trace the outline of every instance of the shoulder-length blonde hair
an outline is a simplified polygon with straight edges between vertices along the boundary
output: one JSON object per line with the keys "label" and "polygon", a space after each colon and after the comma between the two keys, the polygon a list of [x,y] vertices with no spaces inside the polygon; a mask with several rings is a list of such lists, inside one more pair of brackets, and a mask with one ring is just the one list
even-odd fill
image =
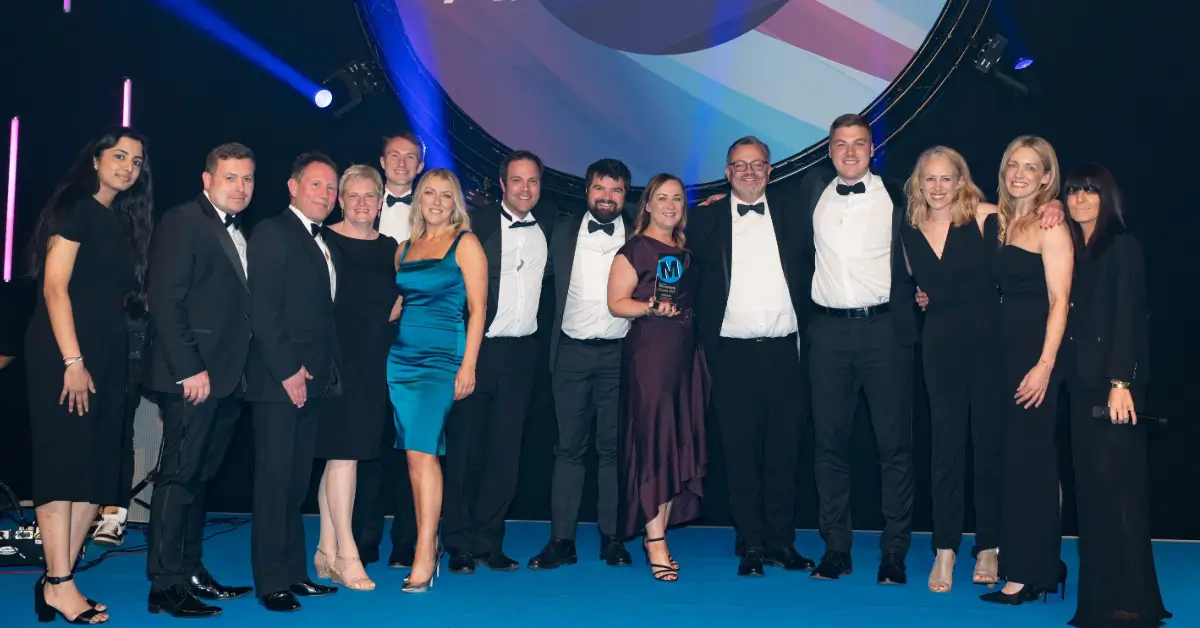
{"label": "shoulder-length blonde hair", "polygon": [[948,160],[955,171],[958,182],[951,205],[951,221],[954,226],[961,226],[969,223],[975,219],[977,207],[983,199],[983,192],[973,181],[966,161],[958,151],[944,146],[934,146],[924,151],[917,160],[915,167],[905,186],[908,204],[908,219],[911,226],[917,229],[929,218],[930,209],[921,188],[926,163],[933,158],[942,158]]}
{"label": "shoulder-length blonde hair", "polygon": [[340,178],[338,194],[339,198],[344,196],[347,185],[352,182],[358,180],[365,180],[369,181],[373,184],[376,194],[380,197],[382,203],[383,191],[383,183],[382,178],[378,171],[372,166],[361,164],[355,164],[346,169]]}
{"label": "shoulder-length blonde hair", "polygon": [[1008,190],[1005,180],[1007,166],[1014,152],[1021,148],[1029,148],[1039,155],[1045,173],[1049,175],[1049,181],[1044,185],[1039,185],[1039,189],[1032,195],[1031,208],[1037,208],[1058,197],[1060,184],[1060,171],[1056,153],[1051,144],[1042,137],[1030,135],[1023,135],[1013,140],[1004,152],[999,169],[998,178],[998,206],[999,240],[1004,243],[1009,228],[1022,229],[1038,219],[1033,211],[1018,220],[1017,213],[1017,201]]}
{"label": "shoulder-length blonde hair", "polygon": [[650,216],[649,205],[657,191],[667,182],[674,181],[678,183],[685,196],[682,216],[673,229],[672,236],[676,246],[682,248],[685,244],[685,232],[687,217],[686,189],[682,180],[672,174],[662,173],[654,176],[647,184],[639,200],[637,214],[634,225],[634,236],[643,233],[650,223]]}
{"label": "shoulder-length blonde hair", "polygon": [[420,239],[426,233],[426,224],[421,205],[424,198],[424,190],[433,179],[447,181],[451,184],[454,206],[451,213],[449,223],[456,234],[470,229],[470,217],[467,211],[461,185],[456,175],[448,169],[439,168],[427,171],[420,179],[414,190],[413,196],[412,211],[410,217],[410,242]]}

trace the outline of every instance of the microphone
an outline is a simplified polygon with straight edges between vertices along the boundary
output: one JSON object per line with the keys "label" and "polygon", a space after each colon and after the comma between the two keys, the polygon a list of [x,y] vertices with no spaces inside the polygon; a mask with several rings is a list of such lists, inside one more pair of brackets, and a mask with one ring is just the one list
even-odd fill
{"label": "microphone", "polygon": [[[1139,422],[1155,422],[1161,425],[1166,425],[1168,422],[1167,418],[1145,414],[1137,411],[1137,418]],[[1110,419],[1111,417],[1109,408],[1105,406],[1093,406],[1092,411],[1092,417],[1098,419]]]}

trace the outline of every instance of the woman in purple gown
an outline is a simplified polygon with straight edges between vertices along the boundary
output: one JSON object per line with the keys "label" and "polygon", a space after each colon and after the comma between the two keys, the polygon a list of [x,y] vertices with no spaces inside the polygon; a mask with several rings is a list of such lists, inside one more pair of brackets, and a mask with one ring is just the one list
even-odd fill
{"label": "woman in purple gown", "polygon": [[703,356],[694,336],[692,305],[698,275],[691,271],[692,255],[684,246],[685,198],[682,180],[663,173],[651,179],[640,200],[634,234],[618,253],[612,265],[608,289],[608,305],[613,315],[634,320],[624,340],[620,410],[621,532],[623,538],[632,538],[644,529],[643,548],[654,578],[661,581],[677,581],[679,567],[666,547],[665,528],[698,518],[706,465],[704,413],[709,393],[709,379]]}

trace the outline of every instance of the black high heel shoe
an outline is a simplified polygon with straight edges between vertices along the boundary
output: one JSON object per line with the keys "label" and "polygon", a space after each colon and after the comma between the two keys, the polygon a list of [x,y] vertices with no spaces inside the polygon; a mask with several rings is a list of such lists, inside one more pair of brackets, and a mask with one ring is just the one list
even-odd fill
{"label": "black high heel shoe", "polygon": [[100,622],[95,622],[91,620],[103,613],[94,608],[96,603],[86,598],[87,603],[92,607],[82,612],[73,619],[69,619],[60,611],[49,605],[45,598],[45,585],[57,585],[73,580],[73,573],[63,577],[50,577],[47,572],[35,583],[34,594],[34,606],[39,622],[44,623],[54,622],[59,615],[70,624],[79,625],[89,625],[107,623],[107,619]]}
{"label": "black high heel shoe", "polygon": [[[643,551],[647,561],[649,563],[648,547],[647,546],[648,542],[665,540],[665,538],[655,539],[648,539],[644,537],[643,540]],[[676,571],[680,571],[680,565],[674,560],[672,555],[668,552],[668,561],[672,569]]]}
{"label": "black high heel shoe", "polygon": [[[983,601],[1016,606],[1026,602],[1031,602],[1040,597],[1045,605],[1047,598],[1047,594],[1054,591],[1035,587],[1024,586],[1021,590],[1013,594],[1006,594],[1001,590],[979,596]],[[1057,588],[1062,600],[1065,600],[1068,575],[1066,564],[1060,560],[1060,571],[1057,583]]]}
{"label": "black high heel shoe", "polygon": [[655,542],[665,542],[665,537],[644,539],[643,548],[647,562],[651,569],[652,575],[656,580],[664,582],[678,582],[678,568],[671,566],[658,564],[651,562],[648,551],[648,543]]}

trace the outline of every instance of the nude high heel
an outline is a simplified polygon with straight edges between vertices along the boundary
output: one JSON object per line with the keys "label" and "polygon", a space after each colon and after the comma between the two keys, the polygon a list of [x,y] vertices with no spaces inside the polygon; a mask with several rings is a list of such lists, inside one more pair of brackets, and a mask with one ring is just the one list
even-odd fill
{"label": "nude high heel", "polygon": [[953,571],[956,560],[956,555],[953,550],[943,549],[936,550],[936,557],[929,578],[928,587],[930,591],[937,593],[945,593],[951,590],[953,582]]}
{"label": "nude high heel", "polygon": [[[313,560],[314,568],[319,579],[331,579],[333,575],[328,554],[318,547],[314,556]],[[318,561],[318,557],[324,557],[324,560]]]}
{"label": "nude high heel", "polygon": [[998,572],[998,549],[994,548],[978,551],[976,559],[976,566],[973,575],[973,582],[976,584],[984,584],[990,589],[994,588],[999,581]]}

